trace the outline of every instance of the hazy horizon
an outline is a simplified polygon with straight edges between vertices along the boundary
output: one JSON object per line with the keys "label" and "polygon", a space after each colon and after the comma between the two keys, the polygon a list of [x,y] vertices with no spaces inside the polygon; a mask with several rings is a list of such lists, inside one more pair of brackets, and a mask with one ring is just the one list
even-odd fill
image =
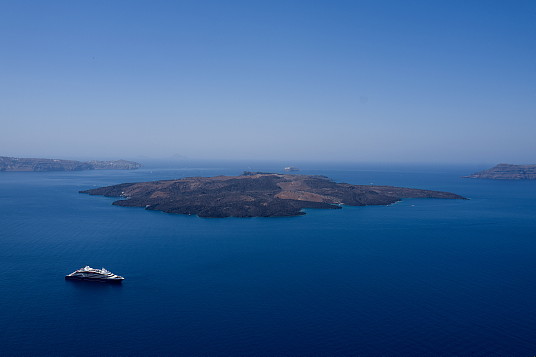
{"label": "hazy horizon", "polygon": [[338,168],[345,167],[349,169],[358,167],[363,170],[372,169],[381,169],[414,168],[436,166],[449,167],[465,167],[469,170],[478,168],[482,169],[501,164],[530,165],[531,163],[522,162],[462,161],[406,160],[402,161],[384,160],[372,160],[330,159],[297,159],[273,158],[269,159],[249,158],[199,158],[170,156],[152,157],[144,155],[132,156],[116,156],[104,155],[100,156],[72,155],[50,156],[46,157],[42,155],[26,156],[0,155],[0,156],[20,158],[72,160],[84,162],[94,160],[103,161],[126,160],[141,163],[143,168],[198,168],[209,167],[213,168],[219,165],[243,166],[244,170],[257,170],[264,165],[271,165],[273,169],[277,168],[282,170],[285,166],[293,166],[299,169],[328,169],[332,166]]}
{"label": "hazy horizon", "polygon": [[45,2],[0,2],[2,84],[0,88],[0,113],[3,123],[0,145],[0,156],[76,159],[167,159],[182,157],[192,160],[254,160],[292,162],[331,161],[337,162],[536,163],[536,3],[532,1],[471,3],[457,2],[337,1],[308,3],[283,1],[263,2],[234,1],[228,2],[102,1],[80,2],[63,1]]}

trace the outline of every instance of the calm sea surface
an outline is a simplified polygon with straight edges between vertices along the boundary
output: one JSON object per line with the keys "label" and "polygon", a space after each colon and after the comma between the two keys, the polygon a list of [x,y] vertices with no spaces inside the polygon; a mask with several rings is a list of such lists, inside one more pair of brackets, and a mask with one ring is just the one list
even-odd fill
{"label": "calm sea surface", "polygon": [[[79,190],[118,183],[225,174],[239,174],[244,170],[278,171],[282,166],[221,163],[187,168],[149,167],[135,171],[103,171],[0,174],[0,355],[248,355],[470,356],[528,356],[536,354],[536,182],[474,180],[459,178],[483,167],[430,166],[302,165],[302,174],[324,174],[337,181],[358,184],[383,184],[450,191],[467,197],[471,200],[408,199],[390,206],[346,207],[341,210],[307,210],[307,215],[292,218],[206,219],[112,206],[113,199],[79,194]],[[65,281],[63,276],[85,265],[104,267],[127,278],[121,286]]]}

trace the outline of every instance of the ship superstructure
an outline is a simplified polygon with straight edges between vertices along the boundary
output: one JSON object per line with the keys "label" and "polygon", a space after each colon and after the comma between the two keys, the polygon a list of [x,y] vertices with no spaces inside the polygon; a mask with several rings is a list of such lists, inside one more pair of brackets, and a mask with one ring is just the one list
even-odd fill
{"label": "ship superstructure", "polygon": [[124,280],[124,277],[114,274],[104,268],[100,269],[96,269],[86,266],[85,267],[77,270],[72,273],[65,276],[65,279],[72,280],[85,280],[89,281],[112,282],[120,282]]}

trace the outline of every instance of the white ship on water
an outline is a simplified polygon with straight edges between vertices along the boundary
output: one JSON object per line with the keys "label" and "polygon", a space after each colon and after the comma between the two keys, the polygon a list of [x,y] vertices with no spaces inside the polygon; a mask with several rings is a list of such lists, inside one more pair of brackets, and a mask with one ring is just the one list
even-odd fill
{"label": "white ship on water", "polygon": [[299,171],[300,169],[296,167],[290,166],[286,167],[283,169],[286,171]]}
{"label": "white ship on water", "polygon": [[85,280],[89,281],[110,282],[121,283],[124,279],[124,277],[114,274],[104,268],[100,269],[95,269],[88,266],[84,266],[86,267],[77,270],[72,273],[65,276],[65,279],[70,280]]}

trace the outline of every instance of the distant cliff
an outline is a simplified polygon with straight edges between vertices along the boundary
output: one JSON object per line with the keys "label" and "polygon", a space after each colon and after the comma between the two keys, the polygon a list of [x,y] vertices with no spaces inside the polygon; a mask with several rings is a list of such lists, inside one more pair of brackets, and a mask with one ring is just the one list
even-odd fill
{"label": "distant cliff", "polygon": [[114,161],[90,161],[88,162],[94,169],[99,170],[105,170],[109,169],[118,170],[131,170],[140,168],[141,164],[132,161],[120,160],[116,160]]}
{"label": "distant cliff", "polygon": [[335,182],[323,176],[316,176],[247,172],[240,176],[196,177],[173,180],[133,183],[127,183],[81,191],[88,194],[125,198],[112,203],[119,206],[144,207],[148,210],[155,210],[179,214],[197,215],[201,217],[267,217],[303,215],[302,208],[340,209],[342,205],[356,206],[375,205],[388,205],[405,198],[428,198],[465,199],[453,193],[407,188],[386,186],[356,185]]}
{"label": "distant cliff", "polygon": [[102,170],[106,169],[119,170],[130,170],[140,168],[141,164],[135,162],[122,160],[110,161],[94,161],[84,162],[72,160],[47,159],[39,158],[22,158],[4,157],[0,156],[0,171],[26,171],[31,172],[54,171],[71,171],[94,170]]}
{"label": "distant cliff", "polygon": [[494,179],[526,180],[536,180],[536,165],[521,165],[503,164],[499,164],[492,168],[475,173],[464,177],[469,178]]}

